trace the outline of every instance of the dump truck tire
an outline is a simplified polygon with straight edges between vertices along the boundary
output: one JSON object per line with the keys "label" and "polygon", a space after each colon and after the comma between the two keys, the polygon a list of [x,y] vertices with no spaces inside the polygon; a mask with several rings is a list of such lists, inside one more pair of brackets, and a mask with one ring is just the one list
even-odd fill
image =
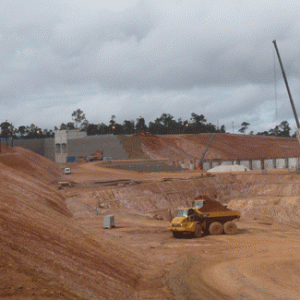
{"label": "dump truck tire", "polygon": [[182,232],[173,231],[172,234],[173,232],[173,237],[176,238],[180,238],[182,234],[180,233]]}
{"label": "dump truck tire", "polygon": [[237,233],[238,229],[237,230],[237,226],[235,222],[226,222],[224,225],[224,232],[229,235],[233,235]]}
{"label": "dump truck tire", "polygon": [[221,223],[217,222],[214,222],[210,224],[209,229],[209,233],[212,235],[219,235],[223,233],[223,227]]}
{"label": "dump truck tire", "polygon": [[195,235],[194,233],[195,237],[196,238],[200,238],[202,234],[202,228],[200,224],[196,224],[195,231]]}

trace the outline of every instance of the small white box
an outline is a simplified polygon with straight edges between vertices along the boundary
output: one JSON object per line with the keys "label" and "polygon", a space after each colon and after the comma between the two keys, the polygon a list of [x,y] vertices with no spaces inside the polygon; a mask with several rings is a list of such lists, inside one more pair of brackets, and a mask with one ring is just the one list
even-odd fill
{"label": "small white box", "polygon": [[114,216],[112,215],[107,215],[109,216],[105,216],[103,219],[103,224],[104,228],[111,228],[115,227],[114,222]]}

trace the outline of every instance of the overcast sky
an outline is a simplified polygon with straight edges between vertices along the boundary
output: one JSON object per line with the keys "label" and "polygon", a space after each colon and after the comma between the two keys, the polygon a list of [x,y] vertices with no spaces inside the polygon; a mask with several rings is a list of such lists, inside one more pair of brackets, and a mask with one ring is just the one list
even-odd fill
{"label": "overcast sky", "polygon": [[209,123],[225,125],[228,132],[237,131],[244,120],[250,123],[249,130],[258,131],[269,130],[282,121],[287,119],[293,129],[296,125],[272,41],[276,39],[298,113],[300,112],[300,0],[278,1],[270,0],[213,0],[112,0],[108,1],[94,0],[0,0],[0,122],[7,120],[17,126],[34,124],[44,129],[52,129],[62,123],[70,122],[72,112],[78,108],[83,110],[89,122],[95,124],[108,123],[112,114],[116,115],[116,121],[122,124],[124,120],[135,120],[142,115],[148,124],[163,113],[170,113],[176,119],[188,120],[193,112],[204,115]]}

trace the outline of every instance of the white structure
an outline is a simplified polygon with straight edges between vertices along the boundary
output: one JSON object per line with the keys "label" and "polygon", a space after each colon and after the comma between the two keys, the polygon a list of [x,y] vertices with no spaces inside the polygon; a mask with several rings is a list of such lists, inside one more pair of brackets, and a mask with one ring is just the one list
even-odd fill
{"label": "white structure", "polygon": [[250,170],[246,167],[242,165],[229,165],[224,164],[217,166],[207,171],[212,173],[223,172],[237,172],[248,171]]}
{"label": "white structure", "polygon": [[62,163],[66,163],[67,159],[67,131],[65,130],[59,130],[55,131],[55,162]]}
{"label": "white structure", "polygon": [[87,132],[76,130],[58,130],[56,131],[55,132],[55,162],[62,163],[66,163],[68,154],[67,149],[67,144],[68,140],[73,139],[79,138],[83,138],[87,136]]}

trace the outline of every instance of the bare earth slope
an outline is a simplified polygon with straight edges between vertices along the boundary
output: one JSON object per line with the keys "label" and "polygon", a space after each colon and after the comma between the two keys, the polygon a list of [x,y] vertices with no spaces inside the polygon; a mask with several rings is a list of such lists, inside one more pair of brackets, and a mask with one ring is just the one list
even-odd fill
{"label": "bare earth slope", "polygon": [[[236,134],[225,134],[217,133],[213,139],[205,157],[207,159],[246,159],[265,158],[288,157],[300,157],[300,148],[296,138],[291,138],[267,136],[244,135]],[[213,134],[198,134],[194,135],[144,136],[136,137],[142,141],[143,145],[142,149],[147,155],[153,159],[165,159],[174,160],[200,158],[202,155],[212,135]]]}
{"label": "bare earth slope", "polygon": [[0,226],[1,234],[0,239],[1,255],[0,264],[1,268],[0,281],[0,298],[17,299],[120,299],[125,295],[133,295],[133,291],[138,275],[131,267],[132,255],[127,250],[118,249],[116,255],[112,255],[115,251],[109,242],[99,243],[83,230],[72,219],[71,215],[66,207],[64,197],[58,193],[57,186],[50,183],[59,178],[60,171],[54,167],[53,163],[29,151],[17,149],[11,153],[2,149],[0,168]]}

